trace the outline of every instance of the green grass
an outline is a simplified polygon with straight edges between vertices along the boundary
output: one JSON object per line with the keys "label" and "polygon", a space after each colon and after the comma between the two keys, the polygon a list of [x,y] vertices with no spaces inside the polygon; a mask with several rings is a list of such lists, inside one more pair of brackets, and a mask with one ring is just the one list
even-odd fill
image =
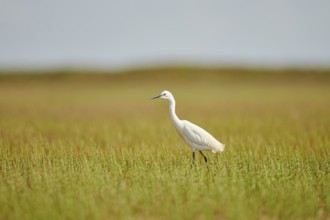
{"label": "green grass", "polygon": [[[180,74],[166,74],[159,70],[159,74],[137,73],[130,75],[53,75],[48,77],[40,76],[1,76],[0,81],[0,219],[330,219],[330,77],[329,73],[301,73],[286,71],[278,73],[232,73],[205,70],[206,74],[180,70]],[[202,126],[227,146],[223,154],[206,153],[210,161],[209,171],[205,166],[201,157],[197,155],[197,163],[192,165],[191,151],[175,132],[168,115],[168,105],[165,100],[148,100],[164,89],[170,90],[176,98],[178,116]]]}

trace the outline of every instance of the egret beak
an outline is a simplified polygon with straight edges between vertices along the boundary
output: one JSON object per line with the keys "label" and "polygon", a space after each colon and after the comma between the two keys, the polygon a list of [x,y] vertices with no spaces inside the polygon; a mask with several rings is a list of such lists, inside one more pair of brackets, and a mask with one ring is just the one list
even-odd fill
{"label": "egret beak", "polygon": [[157,96],[150,98],[153,99],[159,98],[163,95],[159,95]]}

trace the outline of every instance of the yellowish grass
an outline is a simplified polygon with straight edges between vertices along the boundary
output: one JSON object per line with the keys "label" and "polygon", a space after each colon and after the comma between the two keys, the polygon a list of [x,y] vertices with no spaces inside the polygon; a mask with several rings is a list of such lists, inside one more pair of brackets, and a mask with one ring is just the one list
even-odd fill
{"label": "yellowish grass", "polygon": [[[222,72],[208,70],[190,71],[177,70],[178,74],[168,74],[162,69],[152,74],[143,72],[130,75],[77,75],[18,77],[2,76],[0,80],[0,219],[207,219],[330,219],[330,114],[330,78],[327,73],[313,73],[309,74],[296,72],[271,73],[253,72],[241,73],[237,70],[231,75],[229,70]],[[163,100],[151,101],[151,97],[164,89],[170,90],[177,99],[177,113],[180,118],[189,120],[205,128],[227,146],[222,155],[207,154],[211,162],[208,171],[201,158],[192,166],[191,151],[177,135],[169,120],[167,103]]]}

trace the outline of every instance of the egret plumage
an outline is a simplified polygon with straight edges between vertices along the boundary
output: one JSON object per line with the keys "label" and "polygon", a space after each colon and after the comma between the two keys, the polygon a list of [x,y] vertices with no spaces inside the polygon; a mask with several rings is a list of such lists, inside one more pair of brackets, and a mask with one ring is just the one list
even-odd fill
{"label": "egret plumage", "polygon": [[170,92],[165,90],[159,95],[152,98],[153,99],[161,98],[169,100],[169,112],[171,120],[175,128],[179,135],[183,138],[186,143],[192,150],[192,156],[195,161],[195,151],[199,151],[203,157],[206,164],[208,163],[207,157],[203,153],[202,151],[211,151],[215,153],[224,151],[224,147],[225,145],[221,143],[216,139],[209,133],[202,128],[186,120],[180,120],[177,116],[175,110],[176,104],[175,100],[173,96]]}

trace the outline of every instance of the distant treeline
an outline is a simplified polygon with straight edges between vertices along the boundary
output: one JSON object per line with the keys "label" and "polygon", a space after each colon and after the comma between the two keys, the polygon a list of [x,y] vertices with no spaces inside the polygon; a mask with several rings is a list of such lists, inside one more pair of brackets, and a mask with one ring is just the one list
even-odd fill
{"label": "distant treeline", "polygon": [[196,67],[161,67],[153,68],[145,68],[121,70],[87,69],[50,69],[24,70],[20,69],[0,70],[0,82],[11,81],[50,80],[87,81],[133,81],[172,80],[202,80],[207,79],[208,81],[211,79],[218,81],[244,80],[248,81],[259,80],[281,80],[294,82],[295,80],[302,81],[330,81],[330,68],[247,68],[224,67],[220,68]]}

